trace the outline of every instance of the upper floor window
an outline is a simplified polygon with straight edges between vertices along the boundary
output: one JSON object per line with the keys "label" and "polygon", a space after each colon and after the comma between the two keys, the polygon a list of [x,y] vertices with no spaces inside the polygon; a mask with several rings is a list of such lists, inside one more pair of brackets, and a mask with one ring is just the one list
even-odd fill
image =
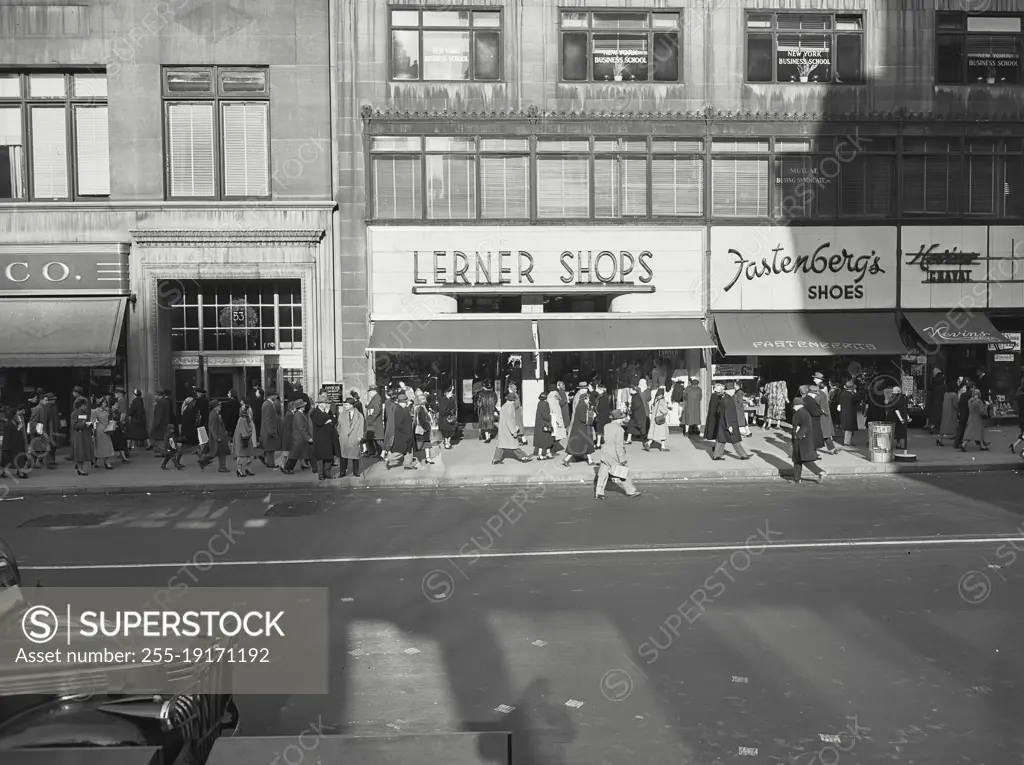
{"label": "upper floor window", "polygon": [[614,81],[637,82],[678,82],[681,78],[681,18],[679,12],[587,11],[567,11],[561,12],[561,80],[572,82],[605,82]]}
{"label": "upper floor window", "polygon": [[501,26],[501,12],[493,10],[421,10],[391,9],[390,14],[391,36],[390,78],[399,81],[497,81],[501,79],[502,48]]}
{"label": "upper floor window", "polygon": [[62,73],[40,72],[36,73],[0,73],[0,200],[66,200],[110,197],[110,188],[107,83],[105,72]]}
{"label": "upper floor window", "polygon": [[821,14],[753,12],[747,14],[746,25],[747,42],[746,69],[748,82],[815,83],[855,84],[864,82],[864,38],[863,17],[859,14]]}
{"label": "upper floor window", "polygon": [[265,198],[270,196],[269,84],[267,68],[227,67],[165,67],[163,71],[163,88],[166,128],[167,195],[171,198],[212,199]]}
{"label": "upper floor window", "polygon": [[943,84],[1021,84],[1020,69],[1024,39],[1021,16],[971,16],[964,13],[938,13],[936,41],[936,60],[937,82]]}

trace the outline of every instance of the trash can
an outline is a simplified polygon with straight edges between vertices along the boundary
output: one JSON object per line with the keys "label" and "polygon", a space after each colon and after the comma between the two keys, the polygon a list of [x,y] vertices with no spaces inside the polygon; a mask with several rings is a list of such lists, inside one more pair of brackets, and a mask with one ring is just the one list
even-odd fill
{"label": "trash can", "polygon": [[868,422],[870,461],[874,463],[893,463],[893,446],[894,424],[885,422]]}

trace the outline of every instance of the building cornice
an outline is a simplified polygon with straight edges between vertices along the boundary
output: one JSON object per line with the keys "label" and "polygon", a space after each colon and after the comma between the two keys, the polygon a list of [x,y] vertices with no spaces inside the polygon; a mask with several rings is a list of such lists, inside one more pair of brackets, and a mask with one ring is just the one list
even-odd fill
{"label": "building cornice", "polygon": [[192,247],[199,245],[243,246],[317,246],[325,236],[325,229],[246,229],[136,229],[129,232],[136,244],[140,246],[169,246]]}
{"label": "building cornice", "polygon": [[861,113],[841,112],[806,112],[732,111],[709,108],[697,111],[620,112],[604,110],[543,110],[533,107],[523,110],[467,111],[444,110],[440,111],[416,111],[376,108],[364,104],[360,114],[365,121],[457,121],[560,122],[576,122],[600,120],[625,121],[690,122],[696,121],[717,122],[817,122],[825,121],[906,123],[911,122],[971,123],[1021,123],[1022,117],[1020,113],[1008,111],[984,116],[942,114],[901,109]]}

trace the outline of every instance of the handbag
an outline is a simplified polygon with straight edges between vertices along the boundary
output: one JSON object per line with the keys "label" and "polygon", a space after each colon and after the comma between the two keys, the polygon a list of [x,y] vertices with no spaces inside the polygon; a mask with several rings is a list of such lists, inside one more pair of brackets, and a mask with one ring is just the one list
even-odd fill
{"label": "handbag", "polygon": [[251,436],[241,436],[241,445],[243,449],[248,449],[251,445]]}
{"label": "handbag", "polygon": [[207,429],[205,426],[200,426],[197,430],[198,439],[200,444],[203,445],[209,443],[209,437]]}
{"label": "handbag", "polygon": [[666,424],[666,417],[664,414],[660,414],[655,417],[655,424],[660,426]]}

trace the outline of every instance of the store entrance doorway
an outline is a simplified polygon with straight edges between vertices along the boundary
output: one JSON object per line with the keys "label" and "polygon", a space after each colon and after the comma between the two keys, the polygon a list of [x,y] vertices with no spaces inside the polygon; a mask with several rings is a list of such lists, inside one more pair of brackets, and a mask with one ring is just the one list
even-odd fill
{"label": "store entrance doorway", "polygon": [[261,367],[255,366],[237,367],[212,367],[208,369],[208,390],[210,398],[225,398],[230,390],[235,390],[239,398],[243,399],[249,396],[253,388],[257,386],[263,387],[263,371]]}

